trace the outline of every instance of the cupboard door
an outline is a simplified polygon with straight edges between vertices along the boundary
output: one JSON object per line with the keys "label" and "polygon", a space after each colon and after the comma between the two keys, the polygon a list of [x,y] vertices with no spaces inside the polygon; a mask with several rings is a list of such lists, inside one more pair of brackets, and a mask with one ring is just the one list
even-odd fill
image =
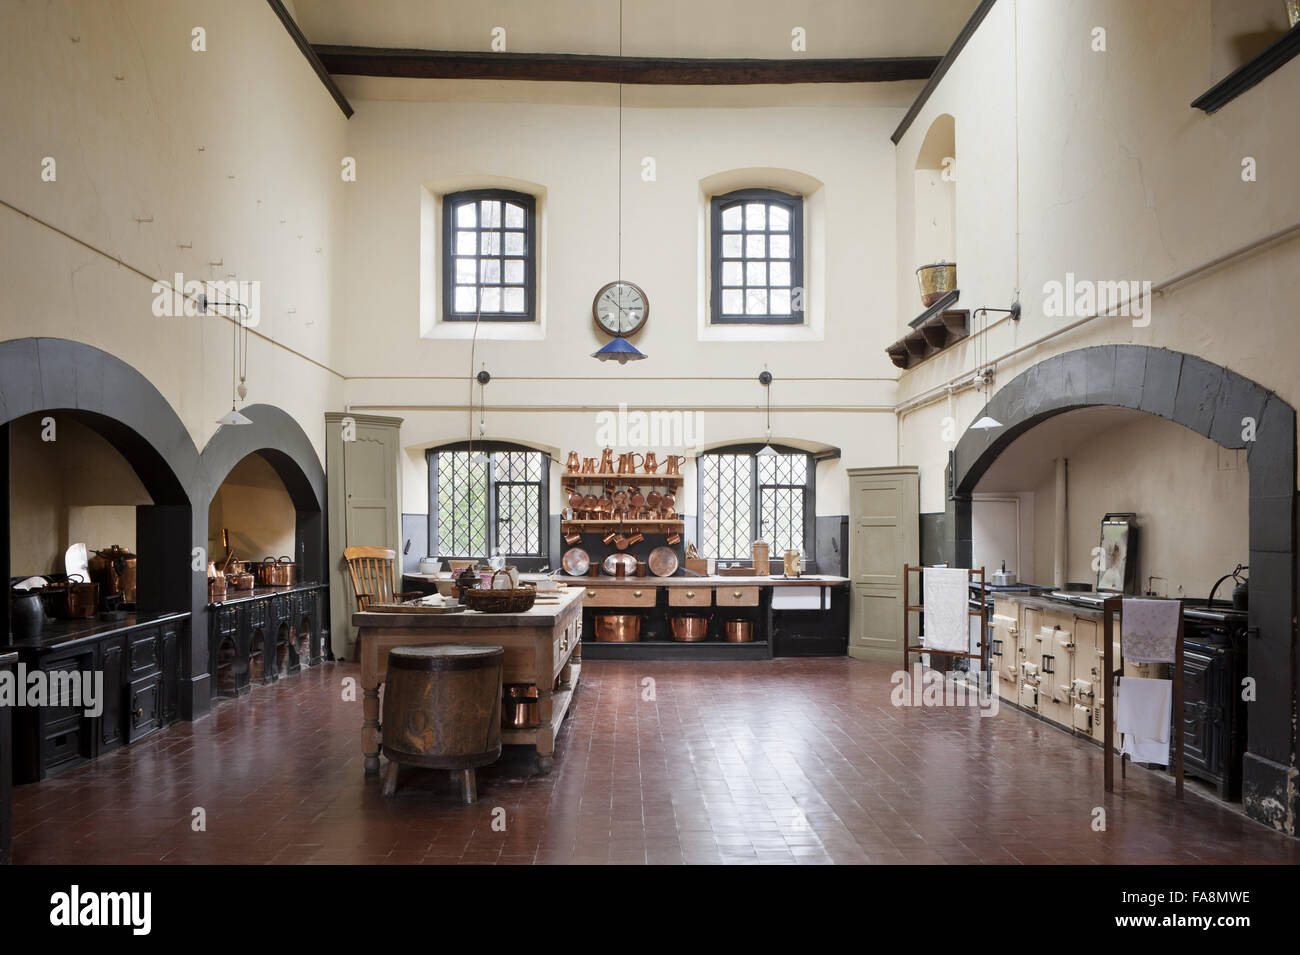
{"label": "cupboard door", "polygon": [[160,713],[159,709],[161,678],[154,677],[130,684],[126,725],[129,742],[133,742],[147,735],[160,727]]}
{"label": "cupboard door", "polygon": [[[850,532],[849,561],[851,584],[850,655],[858,658],[902,662],[904,612],[904,564],[917,565],[919,558],[919,480],[916,468],[850,468]],[[913,596],[913,603],[920,603],[918,594]]]}
{"label": "cupboard door", "polygon": [[179,718],[180,647],[179,633],[176,628],[170,627],[163,630],[161,642],[162,675],[163,685],[162,720],[164,724],[170,724]]}
{"label": "cupboard door", "polygon": [[99,717],[100,729],[100,751],[106,751],[121,745],[124,740],[123,711],[123,688],[124,644],[120,639],[101,646],[100,665],[103,675],[103,711]]}

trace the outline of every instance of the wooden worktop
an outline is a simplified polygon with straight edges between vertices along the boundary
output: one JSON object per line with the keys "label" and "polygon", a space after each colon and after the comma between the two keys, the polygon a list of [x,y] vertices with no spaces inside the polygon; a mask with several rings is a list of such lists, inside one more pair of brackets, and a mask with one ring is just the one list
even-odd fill
{"label": "wooden worktop", "polygon": [[[620,578],[603,575],[597,577],[559,575],[554,580],[571,588],[620,587],[638,588],[653,587],[790,587],[794,586],[813,587],[845,587],[849,581],[847,577],[828,575],[808,575],[798,578],[763,576],[725,576],[721,575],[699,576],[678,575],[670,577],[630,577]],[[405,573],[404,578],[432,583],[451,581],[450,573],[443,572],[436,574]],[[520,575],[524,582],[537,580],[541,575],[527,573]]]}
{"label": "wooden worktop", "polygon": [[352,615],[352,623],[359,628],[383,628],[462,629],[516,627],[536,627],[551,624],[576,601],[580,601],[583,590],[577,586],[559,589],[559,601],[538,601],[530,610],[519,613],[484,613],[472,610],[446,614],[357,612]]}
{"label": "wooden worktop", "polygon": [[637,577],[617,578],[603,575],[599,577],[559,577],[571,587],[626,587],[630,588],[663,587],[699,588],[704,587],[836,587],[848,585],[848,578],[828,575],[813,575],[796,578],[789,578],[765,576],[729,576],[713,575],[709,576]]}

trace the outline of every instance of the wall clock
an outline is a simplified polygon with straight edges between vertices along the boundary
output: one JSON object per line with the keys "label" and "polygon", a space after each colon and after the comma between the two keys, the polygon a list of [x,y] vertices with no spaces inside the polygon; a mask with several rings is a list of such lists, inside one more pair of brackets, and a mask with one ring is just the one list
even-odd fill
{"label": "wall clock", "polygon": [[597,293],[593,301],[593,317],[597,327],[602,331],[613,336],[626,337],[639,331],[645,324],[648,317],[649,305],[645,292],[635,284],[624,281],[615,281],[603,286]]}

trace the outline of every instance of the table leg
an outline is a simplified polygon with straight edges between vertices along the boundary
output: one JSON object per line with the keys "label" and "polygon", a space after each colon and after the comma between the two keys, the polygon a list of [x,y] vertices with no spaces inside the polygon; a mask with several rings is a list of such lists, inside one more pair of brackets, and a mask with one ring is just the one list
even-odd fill
{"label": "table leg", "polygon": [[473,767],[460,771],[460,782],[463,800],[466,805],[476,803],[478,798],[476,784],[476,771]]}
{"label": "table leg", "polygon": [[365,775],[376,775],[379,771],[380,730],[379,687],[363,687],[363,719],[362,738],[363,762]]}
{"label": "table leg", "polygon": [[382,791],[383,796],[388,797],[392,797],[395,793],[398,784],[399,768],[399,764],[391,759],[388,763]]}

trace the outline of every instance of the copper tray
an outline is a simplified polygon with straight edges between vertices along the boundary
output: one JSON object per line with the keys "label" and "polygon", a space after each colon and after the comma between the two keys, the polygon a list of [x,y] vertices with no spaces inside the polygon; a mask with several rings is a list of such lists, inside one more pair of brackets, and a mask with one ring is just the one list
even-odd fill
{"label": "copper tray", "polygon": [[671,548],[664,546],[660,546],[651,551],[648,557],[648,564],[650,572],[657,577],[670,577],[677,571],[679,564],[676,552]]}

